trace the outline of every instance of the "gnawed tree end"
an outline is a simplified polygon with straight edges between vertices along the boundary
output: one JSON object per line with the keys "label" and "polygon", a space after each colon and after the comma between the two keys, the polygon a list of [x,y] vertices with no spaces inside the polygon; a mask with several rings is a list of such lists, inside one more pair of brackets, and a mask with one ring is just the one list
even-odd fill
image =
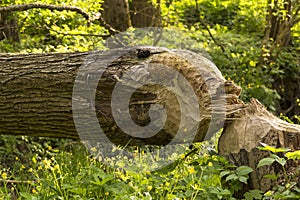
{"label": "gnawed tree end", "polygon": [[[255,99],[252,99],[246,107],[238,112],[235,112],[231,117],[227,119],[223,132],[219,140],[219,153],[238,166],[245,165],[249,166],[255,171],[250,174],[249,184],[243,189],[259,189],[265,192],[278,185],[282,185],[286,184],[284,177],[284,171],[281,165],[275,162],[270,166],[265,166],[257,168],[258,163],[262,159],[270,156],[269,152],[260,150],[257,147],[263,143],[277,148],[282,147],[292,150],[299,150],[300,146],[300,126],[288,123],[276,117],[271,113],[259,102]],[[296,178],[295,182],[299,182],[299,172],[295,167],[298,163],[290,160],[285,167],[288,176]],[[274,181],[264,175],[270,175],[278,175],[279,179]],[[281,156],[285,156],[282,153]]]}

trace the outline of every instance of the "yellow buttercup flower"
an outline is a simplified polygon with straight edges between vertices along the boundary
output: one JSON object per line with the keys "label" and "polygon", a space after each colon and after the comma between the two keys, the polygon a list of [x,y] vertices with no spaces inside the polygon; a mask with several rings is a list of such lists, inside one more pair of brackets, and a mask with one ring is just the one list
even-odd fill
{"label": "yellow buttercup flower", "polygon": [[195,173],[195,171],[194,167],[192,167],[188,169],[188,172],[191,174]]}
{"label": "yellow buttercup flower", "polygon": [[4,180],[7,179],[7,173],[3,172],[2,175],[1,175]]}
{"label": "yellow buttercup flower", "polygon": [[57,163],[54,167],[54,170],[58,170],[59,169],[59,165]]}
{"label": "yellow buttercup flower", "polygon": [[46,169],[49,169],[51,164],[51,160],[45,159],[42,161],[44,164]]}
{"label": "yellow buttercup flower", "polygon": [[148,191],[152,190],[152,188],[153,188],[150,184],[147,188]]}

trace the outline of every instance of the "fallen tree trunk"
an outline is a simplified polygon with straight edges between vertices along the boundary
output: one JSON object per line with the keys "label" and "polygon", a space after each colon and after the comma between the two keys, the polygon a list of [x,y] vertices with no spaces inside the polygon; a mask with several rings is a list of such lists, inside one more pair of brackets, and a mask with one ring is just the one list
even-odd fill
{"label": "fallen tree trunk", "polygon": [[[120,49],[103,52],[77,53],[31,54],[1,54],[0,62],[0,134],[78,138],[78,127],[88,127],[89,130],[80,130],[84,136],[93,131],[90,127],[95,129],[89,112],[95,113],[103,131],[110,140],[117,144],[153,144],[158,145],[167,144],[171,141],[175,142],[182,142],[203,141],[208,134],[212,135],[222,127],[226,109],[229,114],[244,106],[237,98],[240,92],[240,88],[229,81],[225,81],[221,74],[211,62],[202,56],[187,51],[169,50],[164,48],[142,47],[133,47],[125,49]],[[160,83],[144,85],[138,87],[126,85],[121,86],[135,89],[129,104],[130,116],[135,124],[144,127],[151,123],[155,129],[160,126],[162,119],[160,109],[151,114],[158,115],[156,120],[149,117],[153,105],[159,104],[163,106],[167,114],[166,122],[162,130],[153,137],[134,135],[125,134],[116,123],[112,111],[112,95],[116,84],[122,82],[121,78],[126,79],[125,82],[136,81],[132,84],[142,85],[147,80],[157,81],[157,77],[165,82],[170,88],[159,86]],[[176,91],[177,85],[187,84],[179,78],[179,74],[183,75],[195,92],[196,102],[187,91],[188,85],[184,85]],[[75,93],[75,83],[83,82]],[[195,130],[196,134],[189,138],[188,133]],[[174,75],[172,71],[166,71],[167,68],[180,72]],[[119,115],[123,115],[126,111],[117,111]],[[126,72],[134,73],[126,78]],[[195,111],[202,114],[195,117]],[[184,106],[188,108],[184,111],[180,106]],[[186,120],[180,128],[181,120]],[[77,132],[75,128],[74,119],[77,124]],[[176,132],[181,132],[178,138]],[[225,97],[224,87],[227,93]],[[130,127],[124,128],[130,131]],[[181,101],[177,100],[180,95]]]}
{"label": "fallen tree trunk", "polygon": [[77,69],[82,63],[87,53],[79,53],[69,54],[1,54],[0,59],[0,134],[39,136],[54,137],[65,137],[78,138],[72,118],[72,111],[71,103],[73,83],[75,79]]}

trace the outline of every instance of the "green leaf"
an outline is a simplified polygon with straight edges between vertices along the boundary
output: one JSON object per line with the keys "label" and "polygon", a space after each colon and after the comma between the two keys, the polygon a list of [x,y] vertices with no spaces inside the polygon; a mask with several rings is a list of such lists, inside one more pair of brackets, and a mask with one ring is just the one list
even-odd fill
{"label": "green leaf", "polygon": [[271,146],[267,146],[269,145],[262,147],[258,147],[259,150],[268,151],[270,151],[274,153],[276,149],[275,147]]}
{"label": "green leaf", "polygon": [[288,159],[299,160],[300,158],[300,150],[299,150],[292,152],[288,152],[287,151],[286,156]]}
{"label": "green leaf", "polygon": [[275,159],[276,160],[280,158],[279,156],[275,154],[271,154],[270,157]]}
{"label": "green leaf", "polygon": [[[109,181],[114,179],[114,176],[112,174],[102,175],[102,177],[99,176],[99,174],[94,174],[93,176],[95,181],[90,181],[90,183],[100,186],[104,185],[105,183]],[[102,179],[101,181],[99,178],[99,177]]]}
{"label": "green leaf", "polygon": [[248,200],[253,200],[253,199],[252,195],[248,192],[247,191],[244,195],[245,199]]}
{"label": "green leaf", "polygon": [[231,171],[223,171],[220,173],[220,177],[223,177],[231,173],[229,172]]}
{"label": "green leaf", "polygon": [[278,178],[276,174],[267,174],[262,177],[267,178],[273,180],[277,180],[277,178]]}
{"label": "green leaf", "polygon": [[282,166],[284,166],[286,164],[286,160],[283,158],[278,158],[280,159],[276,159],[276,163],[277,162]]}
{"label": "green leaf", "polygon": [[247,184],[247,178],[243,176],[241,177],[239,177],[239,181],[243,183]]}
{"label": "green leaf", "polygon": [[275,153],[284,152],[290,151],[290,149],[281,147],[280,148],[276,148]]}
{"label": "green leaf", "polygon": [[259,150],[270,151],[273,153],[286,152],[290,150],[291,149],[281,147],[277,148],[276,147],[267,145],[263,143],[260,143],[264,146],[262,147],[258,147]]}
{"label": "green leaf", "polygon": [[185,192],[186,197],[192,197],[193,193],[193,191],[189,189]]}
{"label": "green leaf", "polygon": [[255,199],[261,199],[262,197],[262,191],[260,190],[250,190],[249,192],[252,194]]}
{"label": "green leaf", "polygon": [[235,174],[232,174],[226,177],[226,182],[230,180],[237,180],[238,178],[239,177]]}
{"label": "green leaf", "polygon": [[77,194],[84,196],[86,193],[87,189],[86,188],[74,187],[72,188],[71,188],[68,190],[74,193]]}
{"label": "green leaf", "polygon": [[237,174],[240,176],[246,175],[252,172],[254,170],[250,167],[246,166],[241,166],[236,169],[237,170]]}
{"label": "green leaf", "polygon": [[20,195],[26,199],[27,200],[36,200],[39,199],[35,196],[29,193],[25,192],[20,192]]}
{"label": "green leaf", "polygon": [[247,200],[258,199],[262,199],[262,191],[258,190],[251,190],[249,191],[244,194],[244,196],[246,199]]}
{"label": "green leaf", "polygon": [[274,164],[272,163],[276,160],[273,158],[262,158],[264,159],[260,160],[257,166],[257,168],[267,165],[269,165]]}

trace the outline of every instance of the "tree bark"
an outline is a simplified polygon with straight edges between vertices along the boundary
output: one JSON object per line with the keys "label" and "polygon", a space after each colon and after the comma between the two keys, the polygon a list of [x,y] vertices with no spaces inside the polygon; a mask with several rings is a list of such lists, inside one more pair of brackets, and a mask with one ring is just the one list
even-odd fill
{"label": "tree bark", "polygon": [[[293,43],[291,35],[292,29],[300,20],[299,14],[300,10],[300,6],[299,1],[295,0],[285,0],[281,1],[275,0],[267,0],[267,8],[266,23],[264,35],[262,42],[262,46],[261,53],[259,61],[259,66],[270,66],[265,70],[272,71],[270,63],[277,63],[277,61],[281,65],[279,69],[283,71],[284,76],[279,76],[275,73],[274,77],[273,75],[274,81],[272,82],[273,88],[277,91],[281,98],[277,103],[277,114],[282,113],[290,118],[292,118],[297,114],[299,109],[296,103],[296,99],[299,98],[299,91],[300,87],[299,82],[299,70],[295,70],[297,69],[291,65],[280,62],[280,55],[281,51],[288,47],[293,47]],[[295,58],[297,61],[297,55],[295,54]],[[289,88],[284,90],[281,88]]]}
{"label": "tree bark", "polygon": [[102,15],[105,22],[115,29],[119,31],[126,31],[130,26],[131,28],[131,21],[130,17],[129,10],[128,0],[105,0],[102,5],[103,8]]}
{"label": "tree bark", "polygon": [[18,23],[16,18],[12,12],[0,12],[0,40],[8,40],[11,42],[16,42],[16,43],[20,42],[19,34]]}
{"label": "tree bark", "polygon": [[[196,120],[194,116],[190,116],[192,112],[181,113],[180,106],[176,96],[169,91],[156,86],[144,86],[136,91],[131,98],[129,107],[132,120],[140,126],[145,126],[151,122],[148,113],[152,105],[159,103],[166,109],[167,117],[165,127],[156,135],[149,138],[135,138],[123,133],[114,121],[111,109],[111,96],[116,84],[125,72],[129,70],[145,70],[147,73],[164,73],[164,67],[169,66],[180,72],[190,83],[196,92],[201,117],[194,141],[203,141],[207,133],[212,114],[225,114],[225,110],[221,110],[221,102],[217,102],[214,109],[210,104],[213,98],[218,99],[223,85],[227,93],[227,112],[232,113],[244,106],[237,98],[240,88],[231,82],[225,81],[215,66],[202,56],[184,51],[171,51],[164,48],[137,47],[123,50],[112,50],[105,52],[75,53],[31,54],[1,54],[0,62],[0,134],[25,135],[37,136],[78,138],[73,119],[72,100],[73,88],[76,78],[85,77],[88,83],[95,74],[95,66],[86,64],[92,59],[91,63],[100,61],[100,66],[105,65],[104,61],[108,58],[114,58],[101,77],[97,87],[95,102],[84,95],[80,103],[87,106],[88,110],[95,110],[102,128],[112,141],[118,144],[127,144],[129,140],[131,145],[142,144],[153,144],[157,145],[168,144],[175,136],[178,130],[182,115],[191,121]],[[182,94],[183,101],[191,104],[190,96]],[[155,70],[145,67],[146,63],[157,66]],[[178,84],[175,78],[168,77],[173,85]],[[201,73],[192,68],[199,64]],[[184,137],[184,133],[176,142],[181,142]],[[207,83],[213,85],[209,92]],[[190,128],[188,123],[184,130]],[[87,70],[79,73],[79,69]],[[89,91],[83,89],[82,93]],[[215,125],[222,123],[217,121]]]}
{"label": "tree bark", "polygon": [[266,25],[264,35],[262,42],[262,47],[260,59],[260,65],[267,64],[271,62],[271,61],[275,62],[283,48],[288,46],[292,44],[291,39],[291,28],[298,23],[300,19],[299,15],[300,7],[299,3],[297,1],[289,0],[284,0],[282,3],[277,0],[273,2],[270,0],[268,0],[267,5]]}
{"label": "tree bark", "polygon": [[157,6],[153,5],[149,0],[133,0],[130,7],[130,11],[132,22],[133,27],[161,27],[161,23],[160,5],[160,1],[157,1]]}
{"label": "tree bark", "polygon": [[36,136],[65,137],[77,138],[76,131],[72,119],[71,107],[72,87],[75,77],[76,71],[83,61],[87,53],[76,53],[72,54],[2,54],[0,57],[0,81],[1,85],[0,90],[0,117],[0,134],[11,134],[16,135],[20,134]]}

